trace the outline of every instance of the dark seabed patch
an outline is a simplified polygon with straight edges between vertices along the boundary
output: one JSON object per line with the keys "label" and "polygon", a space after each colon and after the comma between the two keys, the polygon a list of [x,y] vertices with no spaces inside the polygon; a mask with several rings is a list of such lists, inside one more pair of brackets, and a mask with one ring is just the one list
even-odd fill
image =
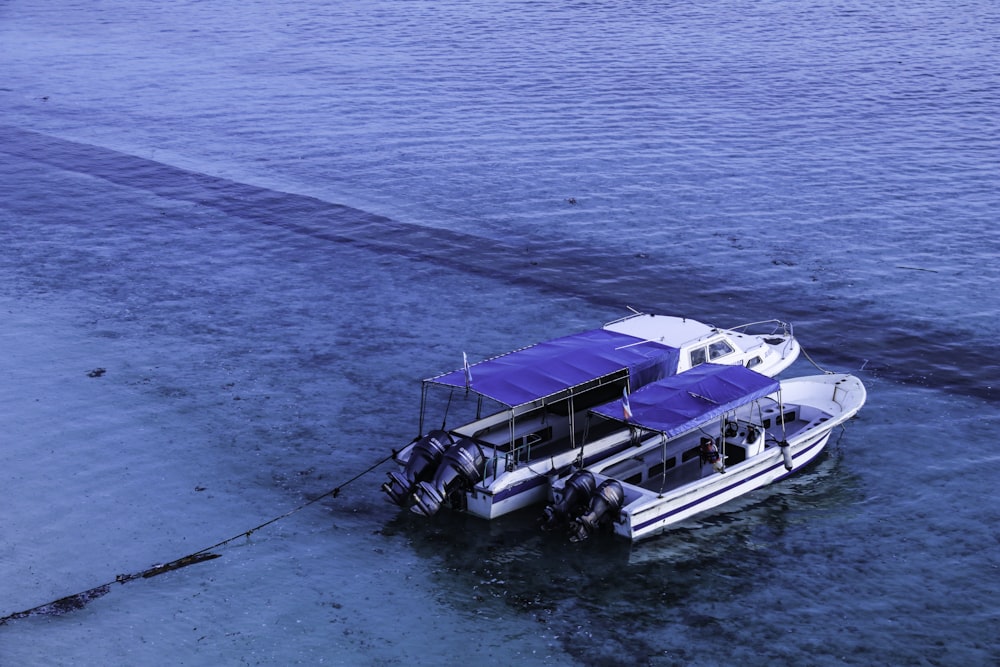
{"label": "dark seabed patch", "polygon": [[[736,281],[717,271],[673,266],[670,261],[644,257],[628,257],[561,237],[549,247],[520,247],[479,236],[403,222],[313,197],[278,191],[203,174],[100,147],[70,141],[9,126],[0,126],[0,151],[17,158],[30,160],[175,200],[207,207],[233,217],[335,244],[348,244],[377,253],[389,253],[548,293],[576,297],[594,305],[620,307],[625,304],[656,312],[679,314],[714,322],[719,312],[733,312],[737,302],[741,313],[760,313],[762,317],[779,317],[795,323],[809,321],[811,331],[822,331],[824,335],[810,335],[802,342],[807,353],[821,364],[855,370],[863,366],[864,370],[891,380],[995,401],[998,397],[993,368],[1000,349],[981,331],[947,327],[898,312],[877,312],[867,305],[860,294],[858,303],[822,303],[800,298],[792,286],[774,286],[764,289],[744,277]],[[676,305],[676,295],[684,295],[683,312]],[[722,326],[743,322],[741,317]]]}

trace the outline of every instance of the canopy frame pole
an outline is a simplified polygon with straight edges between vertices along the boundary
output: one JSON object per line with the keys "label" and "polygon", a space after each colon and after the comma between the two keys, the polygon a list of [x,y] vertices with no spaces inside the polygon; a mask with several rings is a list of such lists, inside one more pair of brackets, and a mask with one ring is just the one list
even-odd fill
{"label": "canopy frame pole", "polygon": [[783,402],[782,393],[780,386],[779,387],[778,394],[779,412],[781,424],[782,432],[782,442],[785,442],[787,445],[787,439],[785,414],[785,410]]}
{"label": "canopy frame pole", "polygon": [[448,400],[442,418],[441,430],[446,430],[446,425],[451,403],[454,395],[454,388],[449,391]]}
{"label": "canopy frame pole", "polygon": [[418,432],[418,439],[423,437],[424,431],[424,423],[426,408],[426,404],[428,389],[428,385],[425,381],[421,387],[421,393],[419,417]]}
{"label": "canopy frame pole", "polygon": [[520,461],[520,452],[515,443],[515,411],[511,408],[508,412],[509,416],[508,425],[509,432],[508,437],[509,444],[506,456],[506,462],[505,469],[509,471]]}
{"label": "canopy frame pole", "polygon": [[665,433],[660,432],[660,435],[662,447],[661,462],[661,481],[659,493],[659,497],[662,497],[665,485],[667,473],[666,463],[667,457],[667,447],[668,439]]}
{"label": "canopy frame pole", "polygon": [[[569,429],[570,449],[575,448],[576,444],[575,413],[574,396],[572,393],[568,399],[568,409]],[[582,450],[583,444],[581,441],[581,458],[582,456]]]}
{"label": "canopy frame pole", "polygon": [[726,461],[726,429],[727,413],[723,413],[719,418],[719,438],[721,442],[720,453],[723,469],[725,469]]}

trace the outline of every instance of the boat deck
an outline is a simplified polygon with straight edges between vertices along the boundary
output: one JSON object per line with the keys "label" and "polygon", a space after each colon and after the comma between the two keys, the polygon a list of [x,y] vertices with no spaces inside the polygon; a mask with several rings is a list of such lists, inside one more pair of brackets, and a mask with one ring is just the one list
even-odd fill
{"label": "boat deck", "polygon": [[[670,443],[666,452],[660,447],[653,445],[645,447],[631,457],[620,460],[605,468],[596,471],[603,476],[610,477],[655,493],[662,493],[708,476],[718,474],[710,463],[702,462],[699,445],[703,432],[693,432]],[[785,405],[783,431],[776,414],[761,421],[771,428],[765,428],[764,449],[755,449],[745,444],[746,431],[744,425],[734,439],[727,439],[722,452],[728,470],[743,463],[749,456],[776,449],[780,440],[821,424],[830,416],[818,411],[814,415],[807,412],[802,416],[799,407]]]}

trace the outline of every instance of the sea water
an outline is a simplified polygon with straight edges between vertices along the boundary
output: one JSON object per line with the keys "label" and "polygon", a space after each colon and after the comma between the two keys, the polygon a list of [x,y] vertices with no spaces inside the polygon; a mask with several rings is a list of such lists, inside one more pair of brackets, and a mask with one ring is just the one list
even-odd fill
{"label": "sea water", "polygon": [[[0,6],[0,462],[0,617],[110,584],[101,597],[0,624],[0,665],[420,664],[673,665],[995,664],[1000,658],[1000,547],[997,536],[997,341],[1000,161],[1000,10],[992,2],[879,2],[568,3],[375,1],[254,3],[14,2]],[[573,545],[537,530],[531,509],[490,523],[446,512],[428,521],[398,510],[378,490],[389,464],[375,465],[416,435],[420,379],[533,342],[593,327],[628,313],[628,307],[729,325],[772,317],[791,321],[806,353],[787,374],[855,371],[869,388],[869,402],[807,471],[635,546],[608,539]],[[222,542],[215,559],[145,579],[128,577]]]}

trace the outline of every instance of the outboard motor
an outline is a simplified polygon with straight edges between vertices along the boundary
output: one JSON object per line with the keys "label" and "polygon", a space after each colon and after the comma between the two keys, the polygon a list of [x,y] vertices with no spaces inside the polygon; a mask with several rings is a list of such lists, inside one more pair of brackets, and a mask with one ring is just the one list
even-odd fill
{"label": "outboard motor", "polygon": [[408,506],[412,501],[412,495],[416,486],[419,482],[431,479],[440,462],[447,448],[453,444],[453,438],[449,433],[443,430],[434,430],[418,441],[413,447],[402,472],[394,471],[388,473],[389,481],[382,485],[382,489],[394,503],[402,507]]}
{"label": "outboard motor", "polygon": [[613,479],[607,479],[597,488],[596,492],[592,497],[588,511],[573,521],[570,526],[570,541],[577,542],[585,540],[602,524],[612,520],[621,509],[624,501],[624,492],[620,483]]}
{"label": "outboard motor", "polygon": [[560,500],[545,507],[541,521],[543,530],[552,530],[562,526],[572,519],[586,511],[591,495],[595,492],[596,482],[592,473],[586,470],[577,470],[564,484]]}
{"label": "outboard motor", "polygon": [[471,487],[482,478],[485,465],[485,457],[480,447],[474,441],[466,439],[455,444],[447,449],[432,481],[418,482],[413,495],[413,505],[410,509],[415,513],[428,517],[434,515],[446,499]]}

